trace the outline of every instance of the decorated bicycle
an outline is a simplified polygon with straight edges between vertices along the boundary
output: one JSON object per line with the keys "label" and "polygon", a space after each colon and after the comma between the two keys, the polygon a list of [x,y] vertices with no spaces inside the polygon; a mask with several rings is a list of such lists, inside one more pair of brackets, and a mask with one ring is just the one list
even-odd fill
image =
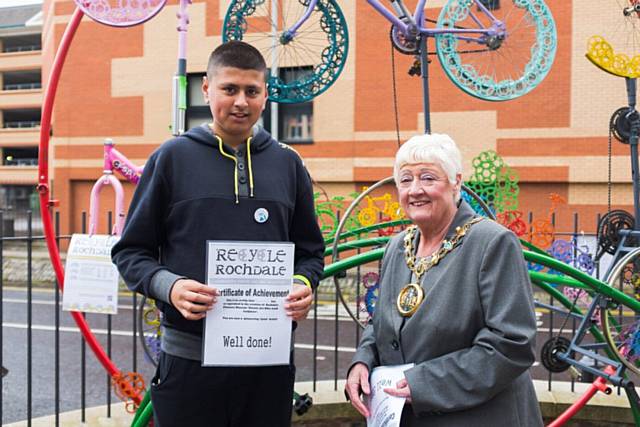
{"label": "decorated bicycle", "polygon": [[[555,51],[555,26],[546,5],[540,1],[514,1],[511,7],[496,8],[491,1],[451,1],[446,4],[434,29],[426,29],[425,24],[429,22],[423,13],[426,1],[420,1],[415,13],[409,13],[401,1],[392,2],[393,12],[376,1],[368,2],[392,24],[391,39],[396,49],[422,58],[426,57],[426,37],[435,36],[438,56],[445,71],[455,84],[470,94],[486,100],[508,100],[525,94],[537,86],[550,69]],[[229,38],[248,38],[255,24],[270,36],[267,43],[277,44],[266,57],[273,59],[272,76],[268,86],[271,99],[282,102],[297,102],[320,94],[336,81],[344,65],[348,49],[348,38],[344,18],[337,4],[331,1],[292,2],[294,7],[302,8],[302,17],[291,27],[270,25],[285,19],[265,20],[266,26],[260,23],[262,16],[270,16],[281,7],[279,16],[284,17],[282,2],[272,2],[266,15],[255,10],[270,3],[266,1],[232,1],[225,18],[224,35]],[[64,57],[83,12],[99,22],[118,27],[138,24],[152,18],[164,5],[164,1],[141,2],[125,7],[117,2],[77,0],[78,6],[61,44],[51,77],[43,115],[39,184],[44,218],[49,218],[48,209],[54,204],[49,198],[47,167],[47,148],[53,97]],[[186,57],[184,53],[188,1],[181,1],[179,34],[181,39],[177,74],[174,80],[174,104],[173,133],[180,133],[184,128]],[[312,34],[305,29],[315,26],[329,45],[321,49],[311,49],[300,67],[306,72],[297,73],[298,80],[289,80],[287,75],[278,75],[278,67],[296,60],[296,55],[283,53],[287,48],[305,44],[303,34]],[[392,209],[386,196],[370,196],[368,192],[364,197],[372,210],[364,213],[361,222],[368,222],[374,213],[390,222],[385,227],[393,227],[399,220],[397,209]],[[117,386],[127,390],[125,395],[137,402],[141,395],[128,389],[120,371],[106,358],[101,357],[100,346],[90,344],[109,373],[120,379]],[[63,283],[64,276],[59,260],[55,261],[56,248],[54,242],[49,245],[59,282]],[[504,61],[505,52],[515,52],[519,60]],[[52,237],[52,225],[44,223],[46,232]],[[369,276],[366,287],[373,288],[374,276]],[[498,64],[495,70],[489,70],[486,64]],[[421,74],[426,78],[426,60]],[[110,165],[118,167],[110,157]],[[116,208],[120,220],[122,210]],[[102,184],[112,181],[105,177]],[[80,326],[84,322],[75,316]],[[529,24],[520,28],[521,22]]]}

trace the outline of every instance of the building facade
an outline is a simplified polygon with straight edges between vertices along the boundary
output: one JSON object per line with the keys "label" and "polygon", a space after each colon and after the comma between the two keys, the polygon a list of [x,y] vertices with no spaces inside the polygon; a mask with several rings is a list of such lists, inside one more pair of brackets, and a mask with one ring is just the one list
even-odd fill
{"label": "building facade", "polygon": [[[520,176],[519,210],[546,217],[550,208],[549,193],[557,193],[567,201],[557,212],[579,212],[584,231],[593,231],[597,213],[606,214],[609,195],[613,206],[633,212],[629,147],[614,141],[609,157],[609,120],[614,110],[627,104],[624,80],[602,72],[584,58],[589,37],[609,31],[616,17],[608,17],[599,1],[579,2],[571,0],[547,0],[558,27],[558,47],[555,62],[548,77],[533,92],[510,102],[496,103],[474,99],[453,86],[434,59],[430,66],[431,131],[450,134],[462,148],[467,176],[473,172],[471,160],[482,151],[495,150]],[[170,137],[171,79],[176,70],[178,0],[170,0],[161,12],[145,24],[127,28],[113,28],[84,17],[75,36],[60,81],[54,110],[50,173],[54,198],[60,201],[63,232],[80,229],[82,211],[88,211],[90,189],[102,170],[104,138],[112,138],[119,149],[136,164],[143,164],[154,148]],[[349,194],[390,175],[397,145],[395,111],[397,105],[400,141],[425,131],[420,80],[407,74],[414,58],[395,53],[393,70],[388,24],[365,1],[338,1],[348,25],[350,42],[349,53],[343,73],[332,87],[310,103],[283,107],[278,112],[280,136],[299,151],[319,189],[329,196]],[[229,0],[195,0],[189,8],[188,47],[189,99],[188,122],[191,126],[209,119],[199,89],[200,76],[204,73],[209,52],[218,45]],[[12,52],[25,62],[21,69],[36,69],[43,60],[42,75],[46,77],[62,35],[76,5],[71,0],[43,0],[42,59]],[[32,146],[36,135],[31,129],[3,129],[2,146]],[[27,108],[42,97],[39,89],[21,90],[15,101],[2,101],[2,107]],[[436,18],[444,0],[430,1],[426,16]],[[113,208],[113,194],[107,189],[101,203],[103,212]],[[560,226],[571,228],[572,215],[564,214]],[[125,184],[128,199],[134,187]],[[612,166],[609,180],[608,163]]]}
{"label": "building facade", "polygon": [[40,5],[31,5],[4,8],[0,13],[0,157],[2,161],[0,165],[0,209],[6,211],[5,231],[10,233],[17,228],[26,228],[26,223],[15,223],[12,213],[32,209],[37,214],[37,196],[35,188],[37,181],[37,164],[40,120],[40,107],[42,103],[42,86],[41,82],[42,52],[41,32],[42,28],[42,13]]}

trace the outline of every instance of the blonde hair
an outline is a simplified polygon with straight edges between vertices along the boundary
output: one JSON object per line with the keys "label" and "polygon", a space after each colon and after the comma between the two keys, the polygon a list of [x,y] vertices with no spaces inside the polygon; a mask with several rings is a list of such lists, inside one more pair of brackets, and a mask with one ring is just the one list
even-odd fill
{"label": "blonde hair", "polygon": [[[451,137],[445,134],[425,134],[415,136],[411,138],[400,147],[397,152],[394,165],[394,178],[397,187],[399,180],[400,171],[404,166],[421,163],[432,163],[436,164],[442,168],[451,184],[455,184],[457,175],[463,173],[462,166],[462,159],[461,154],[456,144]],[[461,198],[458,190],[455,198],[456,202]]]}

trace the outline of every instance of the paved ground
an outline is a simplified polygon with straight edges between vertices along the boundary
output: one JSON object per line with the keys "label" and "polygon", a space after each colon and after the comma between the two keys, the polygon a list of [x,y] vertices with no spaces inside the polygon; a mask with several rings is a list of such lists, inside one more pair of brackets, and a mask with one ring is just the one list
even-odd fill
{"label": "paved ground", "polygon": [[[2,365],[8,368],[9,372],[2,382],[2,423],[8,423],[29,418],[52,414],[55,410],[56,382],[55,295],[51,290],[37,289],[33,291],[31,347],[28,343],[28,312],[27,295],[25,289],[5,289],[3,293]],[[317,323],[312,319],[302,322],[296,333],[296,360],[298,381],[324,380],[331,384],[333,380],[344,376],[354,352],[359,335],[359,328],[346,316],[343,308],[338,306],[339,321],[335,321],[336,304],[325,304],[319,309]],[[113,394],[104,370],[89,349],[85,347],[86,357],[82,358],[82,339],[69,313],[60,312],[59,350],[59,411],[64,412],[81,408],[107,404],[110,396],[112,402],[120,402]],[[140,343],[133,335],[133,303],[131,295],[122,295],[120,299],[119,315],[111,317],[111,354],[116,365],[123,371],[138,371],[147,380],[151,378],[154,368],[140,350]],[[104,315],[88,315],[87,319],[100,342],[107,348],[108,317]],[[539,348],[549,336],[549,316],[545,314],[540,317],[538,344]],[[541,380],[549,379],[549,373],[537,362],[532,371],[534,377]],[[570,375],[565,373],[552,376],[554,380],[570,380]],[[132,350],[135,346],[138,351],[134,361]],[[31,395],[31,412],[26,408]],[[569,337],[570,324],[564,334]],[[86,371],[84,382],[82,374],[83,366]],[[30,374],[32,379],[30,387],[28,379]],[[314,354],[314,344],[317,350]]]}

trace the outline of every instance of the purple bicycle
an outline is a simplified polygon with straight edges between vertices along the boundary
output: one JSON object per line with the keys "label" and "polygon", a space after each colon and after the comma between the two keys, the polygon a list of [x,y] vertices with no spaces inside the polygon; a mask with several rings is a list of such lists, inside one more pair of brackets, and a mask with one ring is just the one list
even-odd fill
{"label": "purple bicycle", "polygon": [[[484,100],[497,101],[509,100],[523,95],[535,88],[549,72],[556,52],[556,28],[550,11],[543,0],[448,0],[442,8],[437,20],[429,18],[425,10],[428,0],[418,0],[414,12],[410,11],[403,0],[390,0],[388,8],[381,0],[366,0],[379,14],[391,24],[390,35],[394,47],[402,53],[422,57],[426,50],[426,38],[434,36],[437,54],[444,71],[453,83],[467,93]],[[336,0],[232,0],[225,17],[223,29],[223,40],[243,40],[259,48],[271,66],[271,76],[268,83],[270,100],[278,102],[291,103],[307,101],[322,93],[335,82],[345,66],[349,44],[346,21]]]}

